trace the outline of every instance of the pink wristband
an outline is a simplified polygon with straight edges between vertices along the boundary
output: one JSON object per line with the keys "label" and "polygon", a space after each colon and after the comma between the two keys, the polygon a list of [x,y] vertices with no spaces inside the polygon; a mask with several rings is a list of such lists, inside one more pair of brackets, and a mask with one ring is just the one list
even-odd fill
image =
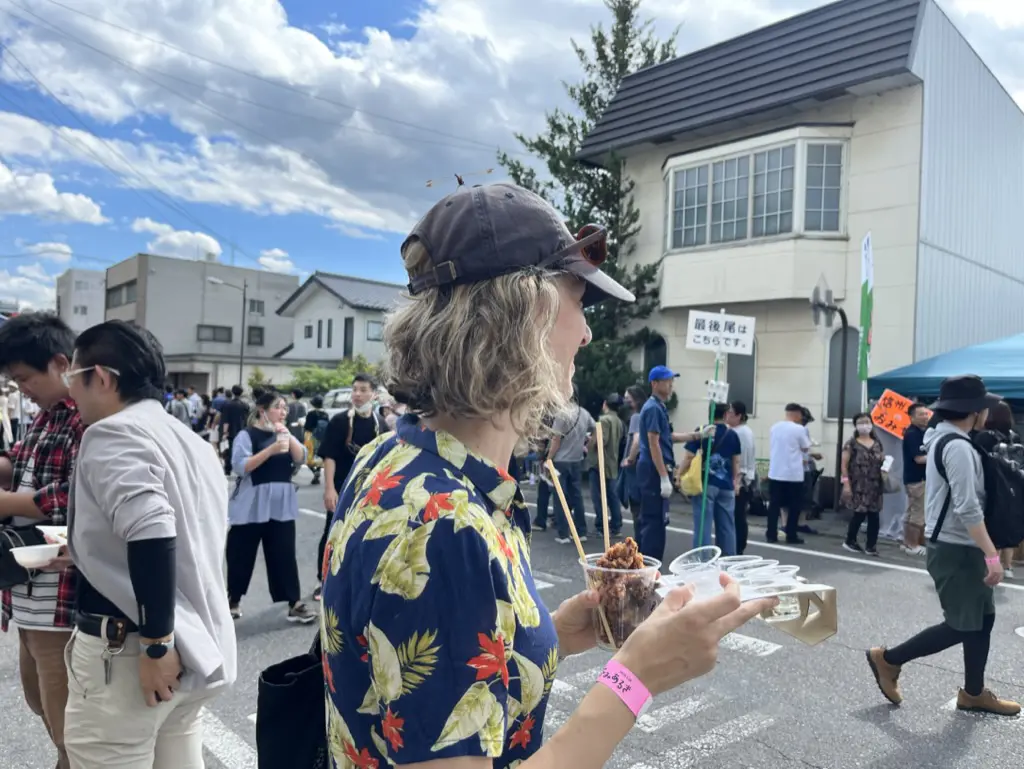
{"label": "pink wristband", "polygon": [[609,661],[599,676],[597,681],[615,693],[633,714],[638,718],[646,712],[652,701],[652,696],[649,691],[632,672],[614,659]]}
{"label": "pink wristband", "polygon": [[997,554],[996,556],[986,557],[984,562],[988,565],[996,565],[1002,563],[1000,558]]}

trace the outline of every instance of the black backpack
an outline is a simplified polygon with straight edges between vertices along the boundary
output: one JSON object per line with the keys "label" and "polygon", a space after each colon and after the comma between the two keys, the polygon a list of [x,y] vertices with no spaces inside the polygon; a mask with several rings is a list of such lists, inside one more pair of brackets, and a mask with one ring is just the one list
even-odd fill
{"label": "black backpack", "polygon": [[[966,440],[978,453],[982,462],[986,500],[984,512],[985,526],[996,549],[1016,548],[1024,539],[1024,472],[1020,463],[1007,454],[995,450],[988,451],[963,435],[953,433],[940,437],[929,451],[935,451],[935,464],[940,476],[949,484],[943,457],[944,448],[953,440]],[[951,497],[948,492],[931,537],[932,542],[936,542],[950,505]]]}

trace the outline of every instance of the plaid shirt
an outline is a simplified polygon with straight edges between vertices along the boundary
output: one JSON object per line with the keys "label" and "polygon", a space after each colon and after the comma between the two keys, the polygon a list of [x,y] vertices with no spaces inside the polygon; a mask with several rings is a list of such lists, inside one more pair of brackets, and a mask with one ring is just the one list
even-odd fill
{"label": "plaid shirt", "polygon": [[[16,493],[21,486],[30,486],[35,489],[33,501],[48,519],[44,522],[54,525],[67,525],[67,520],[70,479],[84,429],[76,403],[66,398],[51,409],[39,411],[25,434],[9,454],[13,465],[13,483],[11,487]],[[59,574],[54,627],[72,628],[77,580],[77,572],[72,566]],[[12,615],[11,591],[2,592],[2,615],[0,629],[7,631]],[[24,474],[31,467],[32,479],[23,481]]]}

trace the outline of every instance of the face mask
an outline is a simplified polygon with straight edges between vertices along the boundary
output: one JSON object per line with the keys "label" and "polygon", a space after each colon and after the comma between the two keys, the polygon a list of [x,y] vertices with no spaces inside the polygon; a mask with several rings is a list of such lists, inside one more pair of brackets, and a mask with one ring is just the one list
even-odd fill
{"label": "face mask", "polygon": [[858,434],[862,435],[866,435],[870,434],[872,430],[872,426],[865,424],[859,424],[855,426]]}
{"label": "face mask", "polygon": [[372,402],[369,402],[361,406],[354,406],[354,409],[357,415],[363,417],[367,416],[371,413],[373,406]]}

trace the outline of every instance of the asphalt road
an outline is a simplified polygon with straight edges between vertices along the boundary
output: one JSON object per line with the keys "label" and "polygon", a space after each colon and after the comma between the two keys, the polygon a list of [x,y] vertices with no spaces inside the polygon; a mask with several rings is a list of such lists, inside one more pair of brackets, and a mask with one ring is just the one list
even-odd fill
{"label": "asphalt road", "polygon": [[[713,766],[717,769],[927,768],[966,769],[980,764],[1007,768],[1024,764],[1024,720],[960,714],[950,707],[961,680],[962,660],[957,649],[907,667],[902,679],[906,700],[900,709],[890,707],[879,694],[864,662],[863,650],[869,645],[898,642],[940,618],[936,597],[920,561],[894,555],[878,560],[849,556],[837,548],[837,541],[814,537],[802,548],[766,544],[754,533],[749,551],[799,565],[804,577],[837,587],[839,599],[839,634],[817,646],[809,647],[756,620],[728,639],[715,672],[662,698],[620,746],[609,766],[618,769],[674,769]],[[254,769],[256,682],[260,670],[307,647],[315,630],[286,623],[283,606],[271,606],[260,565],[238,625],[239,675],[237,687],[214,702],[206,715],[206,750],[210,769]],[[54,755],[42,726],[23,704],[18,680],[16,635],[0,636],[0,768],[5,769],[51,769]],[[997,590],[998,615],[988,673],[989,685],[1001,695],[1024,698],[1024,639],[1013,632],[1024,627],[1024,583]],[[551,529],[534,537],[532,563],[550,608],[583,587],[573,547],[557,545]],[[549,712],[548,733],[569,715],[602,667],[607,655],[596,651],[563,662]],[[322,527],[320,487],[301,486],[298,532],[303,588],[308,594],[315,585],[315,553]],[[679,525],[669,532],[669,557],[689,549],[691,536]]]}

